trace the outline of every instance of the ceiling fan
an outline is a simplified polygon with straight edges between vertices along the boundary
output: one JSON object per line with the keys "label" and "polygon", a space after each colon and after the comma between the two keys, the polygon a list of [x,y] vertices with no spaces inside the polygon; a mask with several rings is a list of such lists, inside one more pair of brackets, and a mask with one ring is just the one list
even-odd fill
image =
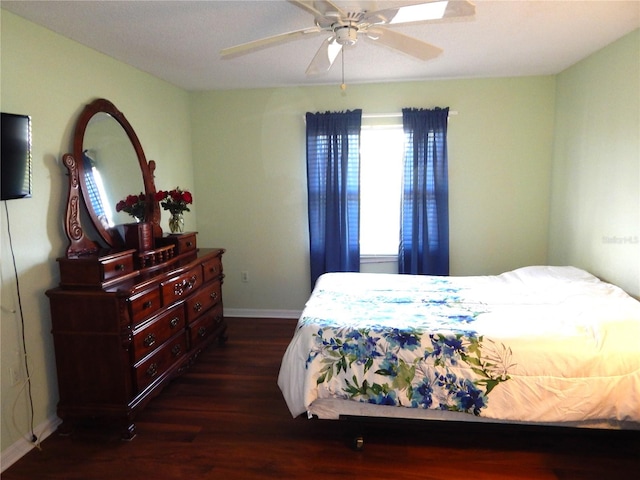
{"label": "ceiling fan", "polygon": [[364,10],[353,12],[345,11],[330,0],[305,1],[301,0],[288,0],[314,16],[315,26],[272,36],[223,49],[220,53],[223,58],[232,58],[281,43],[309,35],[328,34],[306,70],[307,76],[328,72],[344,46],[354,46],[360,38],[365,38],[392,48],[422,60],[430,60],[441,54],[443,49],[385,27],[391,25],[440,20],[446,18],[471,16],[475,14],[475,5],[465,0],[433,0],[423,3],[395,7],[371,12]]}

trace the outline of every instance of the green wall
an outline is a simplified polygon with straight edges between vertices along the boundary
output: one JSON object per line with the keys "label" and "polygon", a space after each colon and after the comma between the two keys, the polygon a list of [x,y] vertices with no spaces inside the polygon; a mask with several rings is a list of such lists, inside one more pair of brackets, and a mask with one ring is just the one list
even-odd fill
{"label": "green wall", "polygon": [[635,296],[640,297],[640,30],[636,30],[615,43],[582,61],[559,75],[557,80],[556,135],[552,175],[553,181],[549,245],[551,262],[576,265],[620,286]]}
{"label": "green wall", "polygon": [[[108,98],[123,112],[139,136],[147,157],[158,162],[156,181],[161,188],[174,186],[193,187],[193,177],[188,94],[184,91],[24,20],[1,9],[1,87],[0,105],[3,112],[27,114],[32,116],[33,156],[33,198],[3,202],[0,216],[1,238],[1,371],[1,445],[3,456],[8,447],[20,441],[29,432],[28,403],[23,387],[11,384],[9,368],[18,368],[22,379],[26,374],[22,366],[20,324],[17,291],[9,245],[8,233],[10,228],[18,274],[35,411],[34,425],[38,426],[54,419],[58,394],[48,301],[44,292],[59,282],[56,258],[64,254],[68,244],[63,225],[68,180],[60,157],[71,150],[71,138],[76,119],[84,105],[99,97]],[[189,229],[195,228],[195,218],[187,218]]]}
{"label": "green wall", "polygon": [[[448,106],[458,114],[450,118],[449,129],[451,271],[454,275],[492,274],[526,265],[546,263],[551,160],[555,93],[555,77],[537,77],[416,82],[385,85],[350,85],[344,93],[338,86],[200,92],[191,94],[192,127],[196,190],[209,199],[206,216],[202,214],[202,198],[198,218],[199,243],[226,247],[225,307],[233,309],[268,309],[300,311],[309,293],[304,113],[308,112],[362,108],[364,114],[399,113],[402,107]],[[242,270],[249,273],[249,283],[239,281]]]}

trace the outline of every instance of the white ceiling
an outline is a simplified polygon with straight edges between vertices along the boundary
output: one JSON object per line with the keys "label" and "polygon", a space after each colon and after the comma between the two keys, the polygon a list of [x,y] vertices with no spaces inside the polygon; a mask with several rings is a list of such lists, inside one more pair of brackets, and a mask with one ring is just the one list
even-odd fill
{"label": "white ceiling", "polygon": [[[112,57],[188,90],[197,90],[335,84],[341,83],[340,60],[325,74],[308,78],[304,73],[324,37],[312,36],[268,48],[232,59],[220,59],[220,49],[272,35],[313,26],[312,15],[285,0],[185,1],[15,1],[1,0],[2,8]],[[389,27],[445,49],[437,59],[424,62],[368,41],[361,41],[345,51],[345,77],[346,84],[448,78],[493,77],[556,74],[640,26],[640,1],[549,0],[539,1],[511,0],[475,0],[476,15],[471,18]],[[416,0],[377,1],[333,1],[347,11],[372,10],[420,2]]]}

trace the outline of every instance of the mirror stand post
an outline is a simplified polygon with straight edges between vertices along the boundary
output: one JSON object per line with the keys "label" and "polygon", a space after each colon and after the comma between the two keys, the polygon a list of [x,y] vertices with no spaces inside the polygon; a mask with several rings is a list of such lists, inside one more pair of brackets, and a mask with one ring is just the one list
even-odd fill
{"label": "mirror stand post", "polygon": [[80,176],[77,162],[73,155],[66,153],[63,157],[63,163],[68,171],[69,181],[68,196],[65,220],[65,228],[69,243],[67,250],[67,257],[73,257],[93,253],[99,250],[98,244],[86,237],[81,223],[80,214]]}

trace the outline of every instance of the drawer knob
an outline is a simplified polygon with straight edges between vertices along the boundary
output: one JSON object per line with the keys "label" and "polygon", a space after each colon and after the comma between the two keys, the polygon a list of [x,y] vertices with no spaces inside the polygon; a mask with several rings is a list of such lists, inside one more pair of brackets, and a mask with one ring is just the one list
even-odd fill
{"label": "drawer knob", "polygon": [[180,321],[178,317],[173,317],[169,322],[169,324],[171,328],[175,328],[179,323],[179,321]]}
{"label": "drawer knob", "polygon": [[188,279],[184,279],[180,282],[176,283],[174,286],[174,294],[177,296],[181,296],[186,292],[193,288],[197,280],[197,276],[194,275]]}
{"label": "drawer knob", "polygon": [[144,342],[145,347],[150,347],[156,343],[156,337],[153,333],[149,333],[145,338],[143,344]]}
{"label": "drawer knob", "polygon": [[154,377],[158,372],[158,365],[155,363],[151,363],[153,364],[150,364],[146,371],[147,375],[151,377]]}
{"label": "drawer knob", "polygon": [[152,301],[145,301],[143,305],[143,309],[148,309],[152,307],[153,303]]}
{"label": "drawer knob", "polygon": [[176,344],[172,349],[171,351],[173,356],[176,357],[180,355],[181,353],[181,346],[180,344]]}
{"label": "drawer knob", "polygon": [[217,291],[216,293],[215,291],[210,293],[210,297],[213,301],[214,300],[216,299],[218,295],[217,296]]}
{"label": "drawer knob", "polygon": [[204,327],[200,327],[198,330],[198,336],[202,338],[202,337],[206,336],[207,332],[207,329]]}
{"label": "drawer knob", "polygon": [[120,271],[124,271],[125,269],[125,265],[123,264],[118,264],[115,266],[115,270],[119,272]]}
{"label": "drawer knob", "polygon": [[187,247],[192,247],[193,245],[194,244],[190,241],[187,241],[186,244]]}
{"label": "drawer knob", "polygon": [[193,307],[193,308],[195,312],[199,312],[201,311],[203,307],[201,303],[200,302],[196,302]]}

